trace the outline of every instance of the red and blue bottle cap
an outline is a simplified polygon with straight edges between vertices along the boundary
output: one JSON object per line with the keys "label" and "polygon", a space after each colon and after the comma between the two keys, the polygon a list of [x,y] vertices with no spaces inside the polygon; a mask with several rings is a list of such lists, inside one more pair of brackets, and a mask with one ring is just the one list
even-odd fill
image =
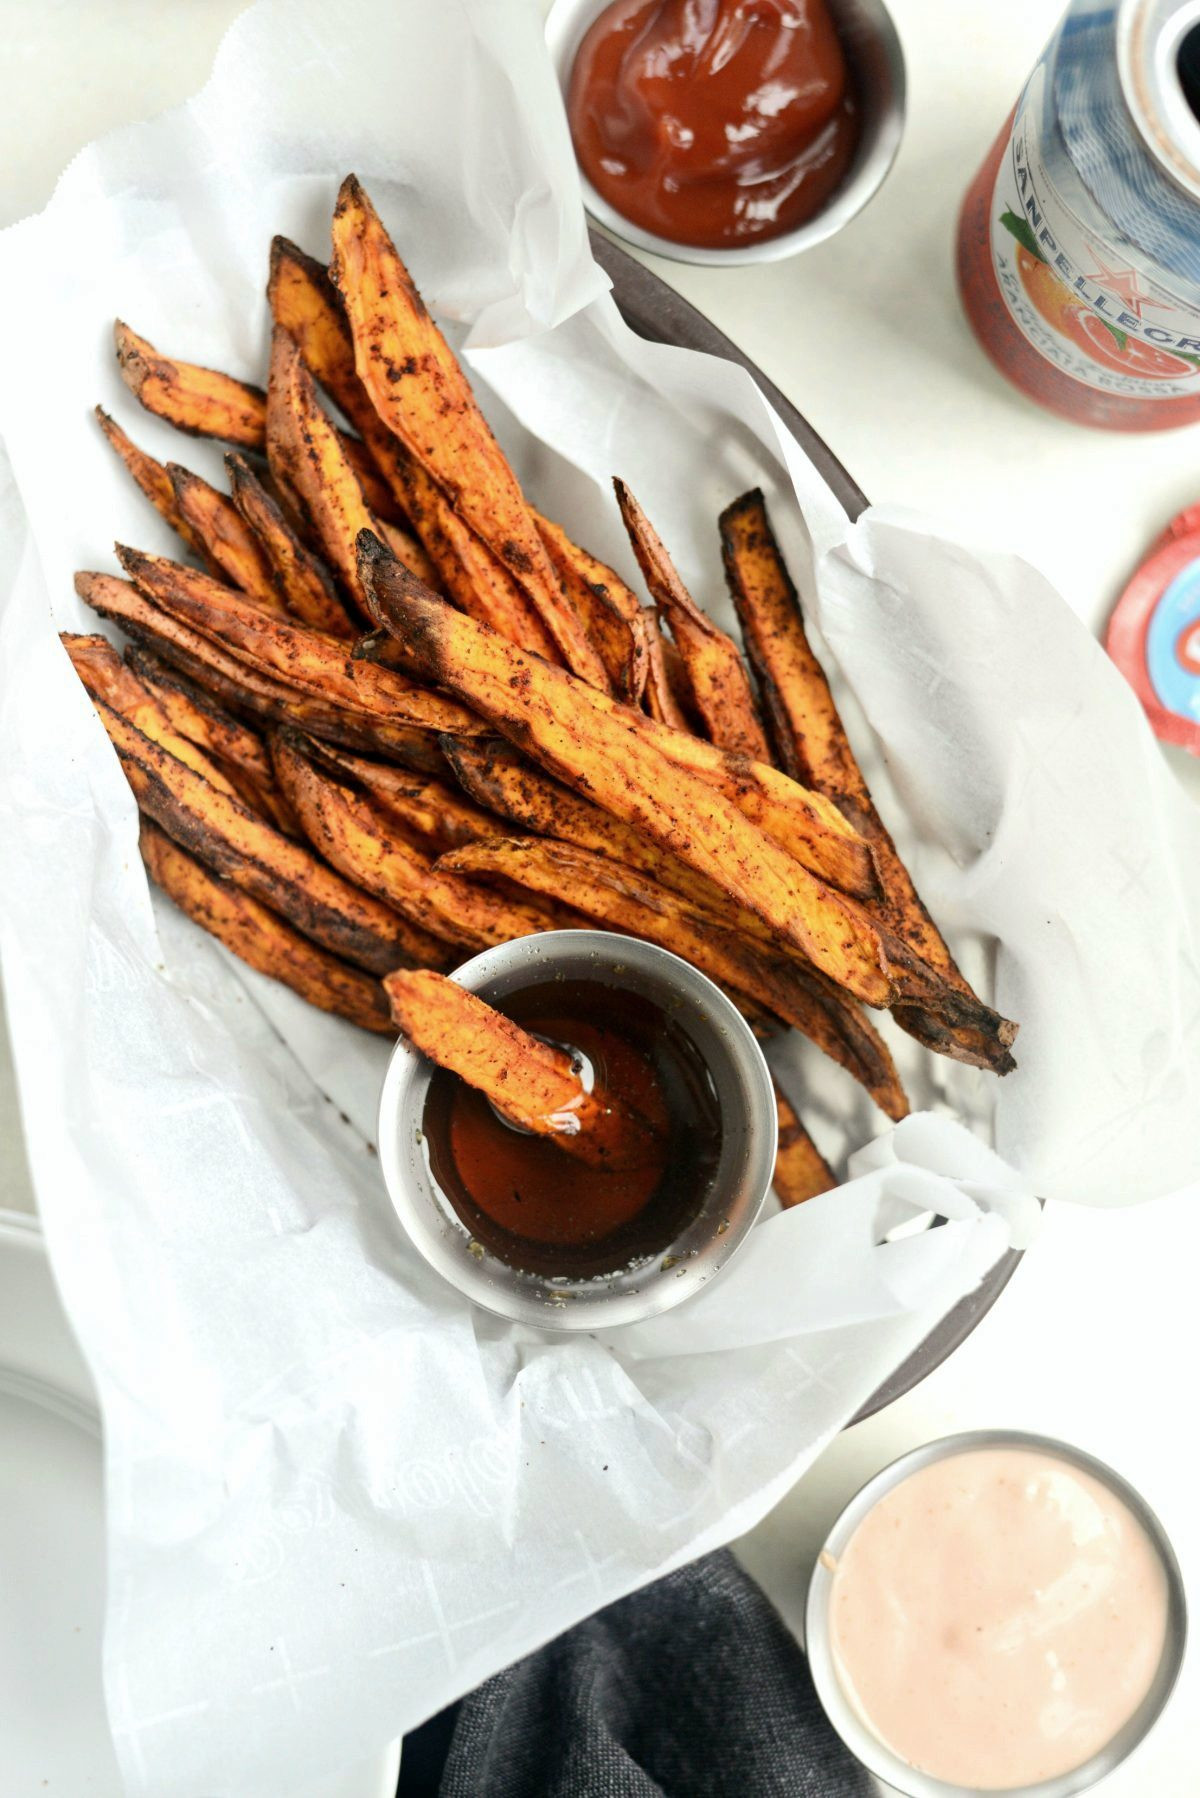
{"label": "red and blue bottle cap", "polygon": [[1182,510],[1159,537],[1121,595],[1109,621],[1105,648],[1138,694],[1157,737],[1200,756],[1200,504]]}

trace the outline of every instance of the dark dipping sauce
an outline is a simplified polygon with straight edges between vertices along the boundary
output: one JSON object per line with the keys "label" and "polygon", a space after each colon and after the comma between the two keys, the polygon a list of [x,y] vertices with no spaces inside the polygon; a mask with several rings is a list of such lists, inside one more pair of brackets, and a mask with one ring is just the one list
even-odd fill
{"label": "dark dipping sauce", "polygon": [[568,97],[569,122],[579,164],[596,191],[627,219],[648,232],[683,245],[723,249],[784,234],[814,217],[846,176],[860,128],[844,55],[824,0],[617,0],[603,11],[584,37],[572,69]]}
{"label": "dark dipping sauce", "polygon": [[547,1139],[523,1133],[502,1121],[484,1096],[444,1069],[434,1070],[422,1123],[433,1177],[476,1242],[507,1264],[532,1273],[577,1277],[611,1273],[667,1249],[703,1208],[719,1158],[722,1138],[720,1107],[707,1067],[683,1025],[647,997],[594,980],[554,980],[506,997],[497,1008],[537,1036],[585,1054],[598,1082],[654,1125],[659,1137],[645,1162],[616,1172],[592,1167]]}

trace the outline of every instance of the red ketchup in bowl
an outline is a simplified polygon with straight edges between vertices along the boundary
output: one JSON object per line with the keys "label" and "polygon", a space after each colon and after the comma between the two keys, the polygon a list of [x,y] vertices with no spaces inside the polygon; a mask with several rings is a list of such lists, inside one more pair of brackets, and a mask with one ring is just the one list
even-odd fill
{"label": "red ketchup in bowl", "polygon": [[569,122],[580,167],[597,192],[634,225],[676,243],[709,248],[726,248],[787,233],[816,215],[847,173],[857,140],[858,122],[844,55],[824,0],[613,0],[586,33],[573,65],[568,96]]}

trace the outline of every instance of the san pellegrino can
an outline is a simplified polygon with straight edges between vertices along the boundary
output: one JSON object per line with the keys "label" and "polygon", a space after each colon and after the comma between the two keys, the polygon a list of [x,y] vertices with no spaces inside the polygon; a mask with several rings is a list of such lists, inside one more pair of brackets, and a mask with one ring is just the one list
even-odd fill
{"label": "san pellegrino can", "polygon": [[959,284],[967,316],[987,353],[1010,380],[1034,400],[1078,422],[1119,430],[1165,429],[1200,419],[1200,7],[1195,0],[1073,0],[964,200],[956,248]]}

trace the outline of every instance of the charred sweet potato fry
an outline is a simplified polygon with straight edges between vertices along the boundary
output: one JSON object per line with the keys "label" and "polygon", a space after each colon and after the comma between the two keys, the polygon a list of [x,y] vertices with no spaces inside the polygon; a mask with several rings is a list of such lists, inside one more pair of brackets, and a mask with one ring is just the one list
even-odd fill
{"label": "charred sweet potato fry", "polygon": [[355,888],[299,845],[145,735],[103,700],[93,701],[117,752],[140,809],[187,851],[282,916],[319,945],[377,975],[399,965],[445,965],[441,947],[376,898]]}
{"label": "charred sweet potato fry", "polygon": [[615,697],[632,704],[639,704],[646,685],[648,662],[645,620],[635,595],[611,568],[573,542],[562,527],[534,511],[533,517],[555,570],[604,661]]}
{"label": "charred sweet potato fry", "polygon": [[300,622],[339,637],[353,638],[357,628],[338,597],[326,568],[299,537],[275,499],[267,491],[244,456],[231,452],[225,459],[234,505],[258,542],[269,567],[273,583],[286,611]]}
{"label": "charred sweet potato fry", "polygon": [[125,651],[124,662],[152,694],[165,713],[175,731],[223,763],[235,765],[261,781],[271,778],[271,761],[260,736],[215,702],[202,688],[195,687],[151,651],[134,644]]}
{"label": "charred sweet potato fry", "polygon": [[426,676],[462,696],[495,726],[568,784],[582,784],[595,800],[710,877],[849,990],[870,1004],[888,1005],[897,995],[880,934],[863,913],[813,876],[745,816],[729,798],[681,765],[671,765],[659,751],[653,725],[585,683],[528,655],[423,591],[374,537],[360,539],[360,565],[376,609]]}
{"label": "charred sweet potato fry", "polygon": [[208,870],[144,817],[140,833],[140,851],[150,877],[187,915],[250,967],[286,985],[309,1003],[380,1035],[396,1034],[381,982],[322,950],[237,887]]}
{"label": "charred sweet potato fry", "polygon": [[93,411],[109,444],[124,464],[135,482],[163,519],[174,529],[189,549],[199,556],[205,555],[200,540],[180,512],[170,474],[165,466],[136,445],[104,409],[97,404]]}
{"label": "charred sweet potato fry", "polygon": [[606,669],[557,577],[512,470],[486,422],[460,366],[420,298],[408,272],[358,181],[351,175],[341,186],[333,221],[333,277],[344,304],[354,342],[357,373],[381,419],[444,492],[453,506],[507,569],[530,600],[568,667],[595,686],[608,689]]}
{"label": "charred sweet potato fry", "polygon": [[112,706],[149,738],[228,795],[237,796],[233,781],[187,733],[179,731],[160,700],[122,660],[115,648],[103,636],[63,633],[59,636],[74,668],[89,696]]}
{"label": "charred sweet potato fry", "polygon": [[140,590],[165,611],[227,647],[240,660],[343,707],[399,723],[452,734],[480,734],[484,726],[464,708],[421,687],[391,669],[351,660],[342,642],[314,630],[270,617],[227,587],[194,569],[118,545],[117,556]]}
{"label": "charred sweet potato fry", "polygon": [[592,1165],[615,1170],[643,1162],[654,1149],[654,1135],[648,1122],[599,1085],[586,1092],[571,1055],[534,1037],[472,993],[436,974],[399,972],[388,977],[385,986],[394,1022],[419,1051],[487,1096],[498,1112],[520,1128],[551,1140],[566,1153]]}
{"label": "charred sweet potato fry", "polygon": [[[793,774],[833,800],[874,851],[883,890],[877,914],[967,1000],[974,997],[921,900],[876,809],[848,739],[827,680],[809,642],[798,597],[772,531],[762,493],[754,489],[722,512],[720,524],[727,576],[748,649],[763,689],[780,760]],[[896,1020],[930,1047],[1003,1074],[1016,1065],[1009,1051],[1018,1027],[997,1017],[994,1028],[963,1020],[947,1036],[945,1021],[927,1018],[917,1009],[899,1008]]]}
{"label": "charred sweet potato fry", "polygon": [[286,798],[277,787],[269,757],[261,737],[222,708],[202,689],[191,685],[150,652],[132,645],[125,653],[125,663],[153,695],[178,735],[207,753],[231,784],[235,794],[288,835],[299,838],[303,834]]}
{"label": "charred sweet potato fry", "polygon": [[836,1178],[820,1154],[788,1098],[776,1083],[775,1090],[779,1132],[773,1184],[783,1208],[790,1208],[836,1187]]}
{"label": "charred sweet potato fry", "polygon": [[445,854],[438,867],[477,877],[495,879],[550,896],[567,893],[574,908],[604,926],[639,936],[686,958],[730,992],[737,1003],[745,996],[801,1031],[858,1080],[892,1119],[907,1115],[907,1101],[886,1048],[866,1019],[817,971],[727,927],[719,919],[643,875],[597,854],[547,839],[506,839],[476,842]]}
{"label": "charred sweet potato fry", "polygon": [[448,784],[427,774],[367,758],[310,738],[297,745],[308,760],[346,785],[360,788],[436,852],[471,842],[503,835],[505,823],[492,812],[481,809]]}
{"label": "charred sweet potato fry", "polygon": [[355,791],[312,763],[293,734],[282,732],[273,739],[272,750],[277,777],[314,847],[346,877],[446,942],[480,948],[554,927],[554,908],[507,898],[438,868],[383,806],[361,791]]}
{"label": "charred sweet potato fry", "polygon": [[292,340],[277,326],[273,334],[267,405],[267,447],[269,464],[273,472],[297,493],[339,579],[356,600],[362,600],[355,558],[355,540],[360,529],[372,528],[380,535],[380,526],[368,508],[359,479],[350,464],[335,429],[319,405],[311,379]]}
{"label": "charred sweet potato fry", "polygon": [[427,730],[390,723],[370,714],[349,711],[244,664],[218,644],[184,624],[146,599],[130,582],[102,573],[81,570],[74,579],[78,595],[102,616],[118,624],[135,642],[152,651],[235,713],[246,714],[263,723],[293,722],[314,735],[369,754],[389,756],[407,766],[434,773],[445,772],[445,761],[435,737]]}
{"label": "charred sweet potato fry", "polygon": [[439,577],[437,568],[427,553],[422,543],[408,526],[408,521],[402,524],[381,522],[380,533],[392,552],[413,574],[435,590],[439,588]]}
{"label": "charred sweet potato fry", "polygon": [[124,383],[146,409],[188,434],[218,438],[253,449],[262,446],[265,422],[265,396],[259,388],[222,373],[165,356],[118,319],[113,327],[117,357]]}
{"label": "charred sweet potato fry", "polygon": [[342,303],[324,268],[284,238],[274,239],[268,295],[275,322],[291,336],[307,368],[360,433],[379,470],[417,536],[430,566],[424,571],[412,555],[390,547],[417,576],[444,590],[460,608],[481,619],[521,646],[556,661],[561,659],[549,632],[516,580],[456,511],[438,485],[381,420],[356,372],[353,340]]}
{"label": "charred sweet potato fry", "polygon": [[255,535],[231,499],[179,464],[167,464],[179,512],[201,545],[207,562],[214,566],[220,578],[227,581],[266,610],[284,616],[286,609],[277,591],[268,560]]}
{"label": "charred sweet potato fry", "polygon": [[686,669],[688,684],[705,731],[715,745],[766,764],[772,758],[743,662],[734,641],[696,606],[652,524],[625,482],[614,480],[619,508],[651,597],[666,619]]}

